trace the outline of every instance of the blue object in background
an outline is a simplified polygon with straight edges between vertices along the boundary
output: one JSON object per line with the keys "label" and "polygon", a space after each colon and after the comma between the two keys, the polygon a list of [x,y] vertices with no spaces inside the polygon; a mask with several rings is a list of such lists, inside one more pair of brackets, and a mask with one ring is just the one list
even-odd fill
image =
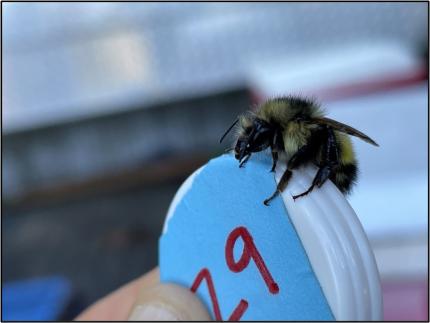
{"label": "blue object in background", "polygon": [[71,300],[72,291],[70,282],[65,278],[61,276],[50,276],[52,277],[41,278],[5,283],[3,284],[2,293],[2,321],[21,321],[25,320],[40,321],[58,320],[64,312]]}
{"label": "blue object in background", "polygon": [[[165,225],[165,229],[160,240],[160,269],[161,281],[177,283],[190,288],[199,272],[205,267],[210,272],[223,321],[228,320],[242,298],[248,305],[239,320],[335,320],[299,238],[290,220],[286,209],[281,198],[274,199],[269,207],[263,206],[263,200],[272,194],[276,187],[273,173],[269,172],[271,166],[271,158],[263,153],[253,155],[244,168],[239,169],[237,160],[228,154],[210,161],[195,177],[190,188],[181,199]],[[278,287],[280,292],[271,293],[253,259],[239,272],[232,272],[226,262],[226,241],[231,232],[238,227],[245,227],[252,236],[254,243]],[[209,294],[207,281],[202,281],[196,291],[214,318],[213,303]],[[234,262],[239,263],[243,252],[243,239],[238,238],[234,244],[233,254]]]}

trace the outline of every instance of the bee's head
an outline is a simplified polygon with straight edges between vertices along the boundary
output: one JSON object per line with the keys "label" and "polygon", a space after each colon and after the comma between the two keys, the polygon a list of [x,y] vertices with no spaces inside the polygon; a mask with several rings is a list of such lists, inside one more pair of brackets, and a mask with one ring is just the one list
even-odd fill
{"label": "bee's head", "polygon": [[273,141],[275,133],[274,128],[268,123],[260,119],[255,118],[250,126],[242,128],[241,134],[239,135],[234,149],[235,157],[237,160],[242,161],[244,158],[252,153],[261,151],[269,147]]}

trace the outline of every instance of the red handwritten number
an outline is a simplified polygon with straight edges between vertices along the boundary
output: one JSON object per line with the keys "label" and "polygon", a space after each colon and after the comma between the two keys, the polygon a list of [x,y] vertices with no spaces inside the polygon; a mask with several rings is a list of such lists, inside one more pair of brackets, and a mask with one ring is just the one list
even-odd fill
{"label": "red handwritten number", "polygon": [[[226,242],[225,251],[226,262],[230,270],[237,273],[243,271],[249,264],[252,257],[269,290],[273,294],[279,293],[279,288],[276,282],[275,282],[255,245],[252,237],[248,230],[244,227],[236,227],[229,235]],[[208,289],[216,320],[221,321],[222,319],[221,313],[213,281],[210,272],[207,268],[203,268],[196,277],[191,287],[191,291],[195,293],[204,279],[206,280]],[[242,299],[229,318],[230,321],[238,321],[242,316],[248,307],[248,302]],[[238,262],[235,262],[233,252],[236,241],[240,236],[244,243],[243,252]]]}
{"label": "red handwritten number", "polygon": [[[207,284],[216,320],[221,322],[222,318],[215,289],[211,275],[207,268],[203,268],[198,274],[194,282],[191,287],[191,291],[195,293],[198,288],[203,280],[206,279]],[[242,299],[238,305],[233,312],[229,319],[231,321],[238,321],[242,316],[246,309],[247,309],[248,305],[247,301]]]}
{"label": "red handwritten number", "polygon": [[[248,266],[248,265],[252,257],[265,282],[269,290],[273,294],[279,293],[279,288],[277,284],[272,277],[263,259],[260,254],[255,245],[252,237],[248,231],[245,227],[238,227],[230,233],[227,239],[225,250],[226,261],[229,269],[236,273],[241,271]],[[240,236],[244,243],[243,252],[238,262],[235,262],[233,252],[235,243]]]}

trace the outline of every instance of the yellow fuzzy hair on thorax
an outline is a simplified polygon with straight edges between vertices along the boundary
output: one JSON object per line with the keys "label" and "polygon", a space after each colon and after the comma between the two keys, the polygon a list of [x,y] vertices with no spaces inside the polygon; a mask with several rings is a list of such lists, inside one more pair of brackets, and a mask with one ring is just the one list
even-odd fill
{"label": "yellow fuzzy hair on thorax", "polygon": [[286,128],[291,117],[290,113],[288,108],[284,102],[269,102],[262,106],[258,114],[258,117],[269,123],[275,122],[281,126],[281,127]]}
{"label": "yellow fuzzy hair on thorax", "polygon": [[311,133],[310,129],[301,123],[295,122],[289,122],[285,129],[284,128],[283,134],[284,148],[287,155],[291,156],[298,151],[299,148],[306,144],[309,137]]}

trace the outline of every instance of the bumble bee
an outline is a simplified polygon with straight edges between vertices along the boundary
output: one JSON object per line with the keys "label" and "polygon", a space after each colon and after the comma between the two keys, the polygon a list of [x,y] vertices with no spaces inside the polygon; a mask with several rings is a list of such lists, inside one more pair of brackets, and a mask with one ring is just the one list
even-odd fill
{"label": "bumble bee", "polygon": [[319,168],[310,187],[303,193],[293,196],[294,200],[311,192],[316,185],[319,189],[327,179],[331,180],[343,194],[349,193],[357,177],[357,162],[349,135],[356,136],[373,145],[378,146],[376,142],[361,132],[349,126],[325,117],[322,109],[315,101],[295,96],[288,96],[268,100],[254,112],[248,112],[239,116],[237,120],[230,126],[222,137],[220,143],[236,124],[238,124],[237,139],[234,148],[235,157],[239,162],[239,167],[243,166],[253,153],[270,148],[273,160],[271,172],[275,171],[279,155],[283,154],[287,161],[287,168],[281,178],[274,193],[264,201],[265,206],[286,188],[295,168],[311,162]]}

